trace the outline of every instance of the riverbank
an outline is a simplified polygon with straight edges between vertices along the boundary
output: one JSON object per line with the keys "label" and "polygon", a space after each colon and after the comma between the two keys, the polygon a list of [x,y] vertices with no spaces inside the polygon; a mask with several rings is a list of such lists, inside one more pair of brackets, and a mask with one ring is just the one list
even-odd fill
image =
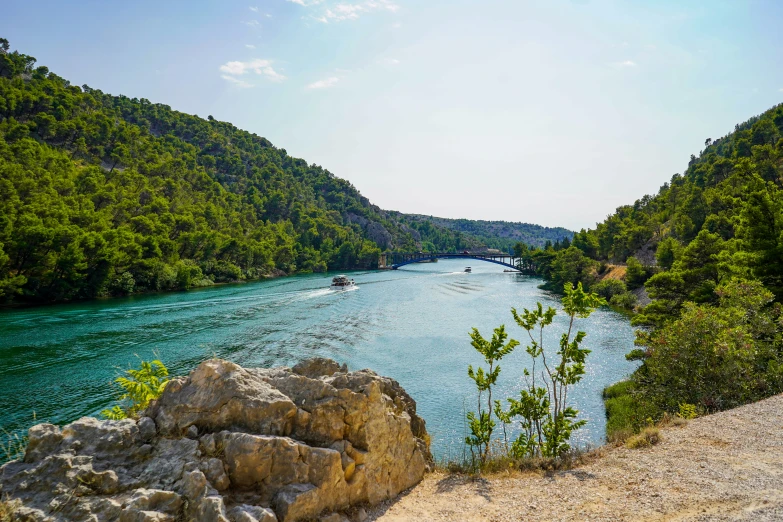
{"label": "riverbank", "polygon": [[756,403],[692,420],[687,425],[662,429],[663,440],[658,445],[643,449],[604,446],[597,458],[572,470],[550,474],[497,474],[478,479],[441,473],[430,474],[418,485],[395,500],[379,506],[370,512],[370,521],[399,522],[413,520],[505,521],[530,520],[647,520],[716,521],[729,520],[781,520],[783,512],[783,394]]}

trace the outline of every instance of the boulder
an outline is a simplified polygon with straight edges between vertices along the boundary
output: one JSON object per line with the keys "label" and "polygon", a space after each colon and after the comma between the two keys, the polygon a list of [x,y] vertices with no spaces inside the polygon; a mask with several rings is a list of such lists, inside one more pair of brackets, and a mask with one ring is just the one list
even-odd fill
{"label": "boulder", "polygon": [[397,382],[368,370],[348,372],[346,367],[325,358],[298,363],[294,368],[246,369],[221,359],[203,362],[188,376],[171,380],[161,397],[148,408],[138,420],[104,421],[86,417],[61,428],[50,424],[37,425],[29,430],[29,443],[24,459],[0,466],[0,497],[18,501],[18,515],[25,520],[58,521],[118,520],[122,522],[192,520],[224,522],[285,522],[301,520],[345,520],[343,512],[355,504],[377,504],[418,483],[431,463],[424,421],[416,413],[416,403]]}

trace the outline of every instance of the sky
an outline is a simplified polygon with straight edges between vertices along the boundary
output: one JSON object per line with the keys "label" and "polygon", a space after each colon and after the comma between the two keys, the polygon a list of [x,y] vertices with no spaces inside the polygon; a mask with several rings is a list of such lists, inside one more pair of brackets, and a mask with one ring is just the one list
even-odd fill
{"label": "sky", "polygon": [[274,145],[348,180],[381,208],[443,217],[517,221],[576,229],[593,226],[619,207],[654,192],[703,148],[705,139],[725,136],[737,124],[783,101],[783,3],[778,0],[679,1],[547,0],[255,0],[75,1],[3,0],[0,12],[0,36],[74,84],[166,104],[177,110],[225,121],[269,139]]}

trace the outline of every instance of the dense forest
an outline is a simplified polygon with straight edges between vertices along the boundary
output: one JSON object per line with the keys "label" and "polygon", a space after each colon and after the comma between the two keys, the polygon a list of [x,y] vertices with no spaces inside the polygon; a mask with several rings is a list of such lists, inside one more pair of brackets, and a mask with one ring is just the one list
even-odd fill
{"label": "dense forest", "polygon": [[[632,322],[639,327],[637,349],[627,356],[643,362],[631,379],[607,390],[610,431],[637,428],[666,414],[690,415],[724,409],[783,391],[783,317],[780,304],[783,299],[783,104],[736,126],[732,134],[716,139],[707,139],[699,156],[692,155],[684,174],[676,174],[656,193],[619,208],[595,229],[577,232],[569,244],[557,248],[530,249],[525,245],[516,246],[524,270],[544,276],[553,289],[565,282],[581,282],[621,307],[637,309]],[[624,278],[604,277],[617,264],[624,269]],[[652,299],[636,304],[637,295]]]}
{"label": "dense forest", "polygon": [[49,302],[191,287],[282,274],[376,267],[380,253],[386,250],[417,251],[423,248],[449,251],[487,246],[484,238],[442,227],[420,227],[402,214],[386,212],[373,205],[350,184],[321,167],[290,156],[261,137],[210,117],[202,119],[147,100],[109,95],[87,85],[78,87],[37,64],[35,58],[11,50],[8,41],[0,38],[0,301]]}

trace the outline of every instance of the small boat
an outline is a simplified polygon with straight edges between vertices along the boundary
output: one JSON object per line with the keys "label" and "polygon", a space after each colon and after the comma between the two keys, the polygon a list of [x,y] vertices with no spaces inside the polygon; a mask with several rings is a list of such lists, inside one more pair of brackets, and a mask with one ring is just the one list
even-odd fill
{"label": "small boat", "polygon": [[330,287],[331,289],[342,290],[350,288],[355,287],[355,283],[353,279],[349,279],[344,275],[338,275],[332,279],[332,282]]}
{"label": "small boat", "polygon": [[464,270],[465,273],[471,273],[472,271],[471,267],[466,267]]}

